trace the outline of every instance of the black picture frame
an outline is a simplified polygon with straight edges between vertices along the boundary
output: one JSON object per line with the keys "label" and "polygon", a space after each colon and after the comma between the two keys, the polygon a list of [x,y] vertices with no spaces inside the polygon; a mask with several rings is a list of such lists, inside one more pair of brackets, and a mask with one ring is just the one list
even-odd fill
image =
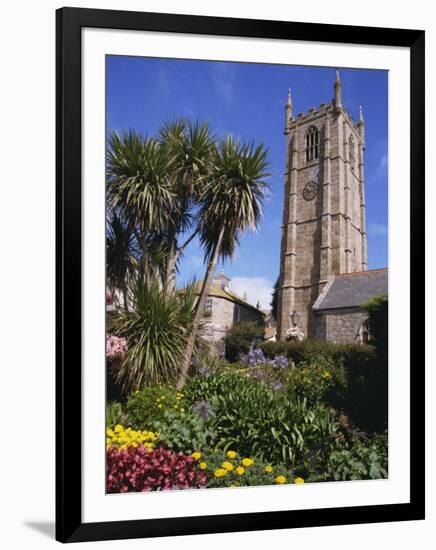
{"label": "black picture frame", "polygon": [[[63,542],[71,542],[275,529],[284,528],[383,522],[424,519],[424,341],[424,188],[425,174],[424,155],[425,31],[415,30],[224,18],[71,8],[61,8],[56,12],[56,139],[57,143],[56,162],[57,195],[56,326],[57,353],[56,408],[56,540]],[[88,523],[82,523],[82,478],[80,438],[71,436],[81,424],[81,321],[82,317],[81,254],[82,231],[81,226],[81,56],[82,46],[81,31],[83,27],[244,37],[405,47],[410,49],[411,69],[410,87],[411,131],[410,160],[411,164],[411,319],[410,394],[410,503],[237,514],[221,515]]]}

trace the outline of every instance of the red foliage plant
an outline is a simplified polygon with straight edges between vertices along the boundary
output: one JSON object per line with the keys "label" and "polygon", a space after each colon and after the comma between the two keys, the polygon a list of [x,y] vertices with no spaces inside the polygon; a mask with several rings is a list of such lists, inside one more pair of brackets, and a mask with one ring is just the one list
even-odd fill
{"label": "red foliage plant", "polygon": [[148,449],[141,445],[137,447],[130,446],[124,449],[109,447],[107,451],[107,493],[144,492],[162,490],[196,488],[204,487],[208,480],[208,475],[198,469],[195,459],[180,452],[176,453],[164,448]]}

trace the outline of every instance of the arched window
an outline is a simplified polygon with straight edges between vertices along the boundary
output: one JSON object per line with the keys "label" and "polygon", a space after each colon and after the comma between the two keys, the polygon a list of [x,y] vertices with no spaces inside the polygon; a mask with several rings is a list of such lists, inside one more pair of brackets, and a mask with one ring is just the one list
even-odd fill
{"label": "arched window", "polygon": [[317,128],[312,125],[308,130],[306,136],[306,162],[314,160],[319,158],[319,132]]}
{"label": "arched window", "polygon": [[356,337],[356,342],[360,343],[361,344],[368,344],[370,340],[369,321],[368,319],[361,323],[359,327]]}
{"label": "arched window", "polygon": [[350,166],[353,170],[355,166],[355,145],[354,141],[353,136],[350,136],[349,141],[349,158]]}

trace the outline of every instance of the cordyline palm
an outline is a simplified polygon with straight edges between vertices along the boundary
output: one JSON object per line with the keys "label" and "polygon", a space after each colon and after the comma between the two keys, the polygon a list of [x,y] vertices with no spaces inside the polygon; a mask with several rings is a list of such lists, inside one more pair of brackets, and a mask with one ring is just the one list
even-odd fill
{"label": "cordyline palm", "polygon": [[107,282],[110,289],[115,295],[115,290],[121,290],[123,301],[123,306],[127,311],[128,305],[128,280],[132,276],[137,265],[137,243],[134,232],[133,233],[128,223],[120,214],[113,210],[108,210],[107,218],[106,241]]}
{"label": "cordyline palm", "polygon": [[168,168],[169,162],[168,151],[156,140],[145,137],[133,131],[128,131],[121,134],[114,132],[110,134],[109,139],[107,157],[107,195],[109,206],[121,212],[131,231],[135,233],[140,250],[141,259],[138,269],[144,273],[148,262],[147,252],[150,248],[150,239],[154,235],[158,238],[166,230],[168,215],[176,206],[176,197],[173,190]]}
{"label": "cordyline palm", "polygon": [[270,175],[267,171],[269,163],[267,159],[267,151],[263,145],[255,146],[251,143],[246,144],[235,141],[232,137],[228,137],[220,143],[215,151],[211,173],[202,190],[199,213],[200,237],[208,264],[206,272],[195,308],[195,312],[178,383],[179,388],[184,385],[190,366],[194,345],[213,274],[219,259],[225,259],[232,256],[241,234],[249,229],[255,230],[261,218],[263,201],[267,191],[266,178]]}
{"label": "cordyline palm", "polygon": [[[192,123],[183,119],[177,119],[163,125],[159,132],[159,139],[168,156],[168,166],[172,184],[172,188],[176,201],[167,219],[167,228],[166,233],[168,253],[166,276],[166,288],[168,293],[175,290],[175,278],[177,263],[183,251],[199,232],[199,228],[194,223],[192,212],[196,205],[201,192],[201,187],[210,170],[210,163],[214,149],[215,139],[208,124],[196,122]],[[186,236],[183,244],[179,244],[178,239],[182,232]]]}
{"label": "cordyline palm", "polygon": [[116,376],[126,394],[141,388],[146,384],[162,384],[176,381],[180,371],[181,361],[185,351],[189,330],[193,317],[194,305],[196,298],[194,285],[190,285],[182,291],[168,295],[156,281],[150,280],[144,283],[143,279],[138,277],[133,285],[131,300],[131,306],[128,311],[120,310],[114,318],[109,323],[109,330],[127,340],[127,349]]}

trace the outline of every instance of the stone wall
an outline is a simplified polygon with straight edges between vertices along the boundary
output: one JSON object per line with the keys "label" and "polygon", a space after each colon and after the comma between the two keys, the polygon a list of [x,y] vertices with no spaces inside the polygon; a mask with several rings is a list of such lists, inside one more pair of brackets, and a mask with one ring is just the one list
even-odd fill
{"label": "stone wall", "polygon": [[368,314],[359,308],[342,308],[340,309],[325,310],[316,314],[316,337],[320,339],[329,341],[333,343],[359,343],[359,330],[361,326],[368,318]]}
{"label": "stone wall", "polygon": [[242,321],[258,321],[263,323],[263,315],[261,311],[251,308],[245,306],[223,298],[215,296],[208,296],[212,301],[212,308],[211,315],[205,315],[203,321],[205,324],[204,335],[206,339],[213,341],[219,341],[224,338],[226,330],[232,326],[235,322]]}

